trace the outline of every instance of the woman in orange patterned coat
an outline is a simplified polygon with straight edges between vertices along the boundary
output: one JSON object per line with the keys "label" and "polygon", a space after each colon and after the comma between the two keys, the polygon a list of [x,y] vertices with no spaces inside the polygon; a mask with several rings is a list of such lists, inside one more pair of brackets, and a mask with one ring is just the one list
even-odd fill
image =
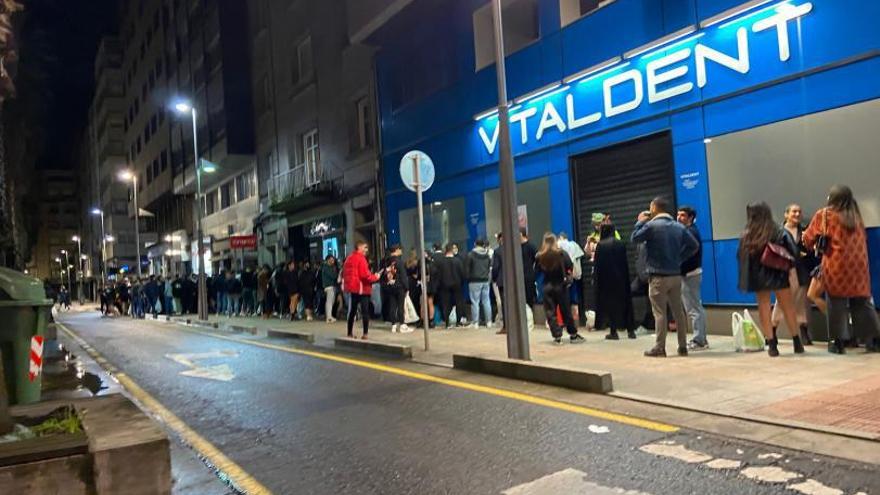
{"label": "woman in orange patterned coat", "polygon": [[850,338],[848,322],[850,315],[857,335],[861,332],[866,339],[866,347],[869,352],[880,352],[880,320],[872,302],[865,228],[858,205],[849,186],[837,185],[830,190],[826,207],[816,213],[803,236],[806,246],[813,248],[824,234],[828,237],[821,265],[821,276],[829,299],[828,314],[829,334],[835,337],[827,346],[830,353],[844,354],[844,341]]}

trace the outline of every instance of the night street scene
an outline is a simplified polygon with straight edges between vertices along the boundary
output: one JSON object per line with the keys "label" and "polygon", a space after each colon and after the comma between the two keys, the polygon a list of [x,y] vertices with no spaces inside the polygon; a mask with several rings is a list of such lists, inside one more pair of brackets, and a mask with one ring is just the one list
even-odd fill
{"label": "night street scene", "polygon": [[880,219],[880,0],[0,0],[0,495],[340,495],[880,495]]}

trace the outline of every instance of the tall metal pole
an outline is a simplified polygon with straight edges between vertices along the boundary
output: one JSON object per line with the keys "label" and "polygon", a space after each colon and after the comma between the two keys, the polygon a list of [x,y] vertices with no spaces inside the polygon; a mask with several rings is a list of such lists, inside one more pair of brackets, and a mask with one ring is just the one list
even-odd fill
{"label": "tall metal pole", "polygon": [[418,246],[420,262],[420,279],[422,283],[421,298],[420,308],[424,339],[425,351],[429,351],[429,321],[427,295],[427,286],[424,233],[423,200],[423,188],[420,175],[419,155],[414,153],[413,160],[413,174],[417,196],[418,232]]}
{"label": "tall metal pole", "polygon": [[68,252],[64,249],[63,253],[65,257],[65,267],[67,278],[67,282],[68,292],[69,294],[71,289],[72,291],[72,283],[70,275],[70,268]]}
{"label": "tall metal pole", "polygon": [[519,233],[516,190],[510,135],[502,19],[501,0],[492,0],[495,41],[496,74],[498,98],[499,152],[499,169],[503,244],[502,245],[504,288],[504,299],[503,303],[504,323],[507,333],[508,357],[513,359],[530,360],[526,308],[527,302],[525,294],[523,264]]}
{"label": "tall metal pole", "polygon": [[106,265],[107,261],[106,254],[106,237],[104,219],[104,214],[103,210],[100,210],[101,229],[102,241],[102,273],[101,288],[104,289],[106,285]]}
{"label": "tall metal pole", "polygon": [[204,251],[202,225],[202,199],[201,176],[201,166],[199,158],[197,139],[197,113],[194,105],[191,109],[193,133],[194,157],[194,163],[196,174],[197,189],[196,198],[197,222],[197,251],[199,271],[198,276],[198,318],[201,320],[208,320],[207,290],[206,285]]}
{"label": "tall metal pole", "polygon": [[141,253],[140,251],[141,247],[139,235],[139,214],[138,191],[137,175],[133,171],[132,180],[134,194],[133,192],[135,215],[135,226],[136,258],[137,272],[138,278],[142,277],[141,257]]}
{"label": "tall metal pole", "polygon": [[77,243],[78,247],[78,257],[77,259],[78,263],[77,267],[78,283],[78,300],[80,305],[84,304],[83,303],[83,265],[81,243],[81,236],[76,236]]}

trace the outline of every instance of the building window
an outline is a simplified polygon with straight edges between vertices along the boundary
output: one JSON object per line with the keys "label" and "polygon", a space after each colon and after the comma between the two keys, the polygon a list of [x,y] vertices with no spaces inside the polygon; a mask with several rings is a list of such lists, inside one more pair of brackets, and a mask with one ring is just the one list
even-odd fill
{"label": "building window", "polygon": [[[538,21],[538,0],[502,0],[502,15],[504,31],[504,43],[505,55],[509,55],[537,40],[539,36]],[[473,13],[475,60],[475,69],[479,70],[494,63],[495,57],[494,23],[491,2]]]}
{"label": "building window", "polygon": [[564,27],[580,18],[589,14],[615,1],[616,0],[559,0],[561,26]]}
{"label": "building window", "polygon": [[240,175],[236,177],[236,193],[237,201],[242,201],[254,195],[255,189],[255,171],[251,171]]}
{"label": "building window", "polygon": [[373,146],[373,124],[371,108],[368,97],[362,97],[356,101],[355,105],[357,128],[358,149],[362,150]]}
{"label": "building window", "polygon": [[167,169],[168,161],[168,154],[167,149],[166,151],[162,151],[160,155],[160,163],[161,171],[163,172]]}
{"label": "building window", "polygon": [[258,114],[261,115],[272,108],[272,96],[270,82],[268,76],[263,76],[259,84],[260,90],[255,103],[256,109]]}
{"label": "building window", "polygon": [[230,181],[224,184],[219,188],[220,194],[221,210],[230,207],[233,202],[234,204],[233,191],[233,182]]}
{"label": "building window", "polygon": [[303,135],[302,145],[305,169],[305,181],[306,185],[311,185],[319,182],[320,172],[320,155],[318,141],[318,130],[314,129]]}
{"label": "building window", "polygon": [[159,162],[158,158],[153,160],[152,165],[153,175],[158,178],[160,171],[159,166]]}
{"label": "building window", "polygon": [[215,213],[217,210],[218,198],[219,190],[214,190],[205,195],[205,214],[208,215]]}
{"label": "building window", "polygon": [[313,61],[311,41],[310,37],[307,37],[298,43],[296,48],[295,55],[291,62],[291,66],[292,84],[295,86],[303,83],[307,81],[312,77],[313,69]]}
{"label": "building window", "polygon": [[148,165],[146,168],[146,178],[148,186],[151,182],[152,184],[153,176],[153,172],[152,168]]}

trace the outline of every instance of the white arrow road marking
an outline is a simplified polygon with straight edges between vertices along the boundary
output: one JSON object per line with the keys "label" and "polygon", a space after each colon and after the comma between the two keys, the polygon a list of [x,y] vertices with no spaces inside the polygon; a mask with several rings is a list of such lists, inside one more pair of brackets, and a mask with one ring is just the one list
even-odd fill
{"label": "white arrow road marking", "polygon": [[588,480],[586,473],[572,468],[569,468],[558,472],[518,486],[502,491],[503,495],[548,495],[571,494],[610,495],[651,495],[643,492],[602,486]]}
{"label": "white arrow road marking", "polygon": [[231,381],[235,376],[233,371],[229,365],[225,364],[210,366],[202,366],[197,362],[201,360],[238,357],[238,352],[230,350],[223,350],[200,353],[167,354],[165,357],[192,369],[187,370],[180,372],[180,375],[224,381]]}

